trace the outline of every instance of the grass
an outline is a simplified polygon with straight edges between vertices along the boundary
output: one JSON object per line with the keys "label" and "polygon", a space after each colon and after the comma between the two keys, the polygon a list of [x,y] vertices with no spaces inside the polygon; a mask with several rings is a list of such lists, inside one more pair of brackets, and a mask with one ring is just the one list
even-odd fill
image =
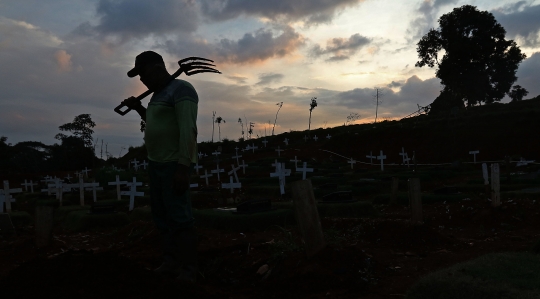
{"label": "grass", "polygon": [[126,213],[120,212],[112,214],[88,214],[88,210],[76,210],[68,213],[65,217],[63,224],[64,228],[70,231],[84,231],[96,228],[100,228],[102,227],[106,228],[118,226],[123,226],[130,223],[130,219]]}
{"label": "grass", "polygon": [[470,261],[458,264],[430,274],[420,279],[406,294],[406,299],[451,299],[455,298],[464,299],[505,299],[516,298],[525,299],[540,298],[540,256],[529,253],[496,253],[486,255]]}
{"label": "grass", "polygon": [[[465,198],[471,197],[467,194],[463,193],[461,194],[450,194],[446,195],[442,194],[422,194],[422,204],[429,204],[447,202],[458,202]],[[373,204],[387,204],[390,202],[391,194],[384,194],[375,196],[373,200]],[[409,203],[408,192],[398,192],[397,197],[397,204],[408,205]]]}
{"label": "grass", "polygon": [[34,221],[33,217],[28,213],[23,211],[12,211],[9,215],[11,219],[11,221],[14,227],[22,227],[26,226],[31,225],[35,222]]}
{"label": "grass", "polygon": [[193,210],[193,214],[196,226],[220,229],[242,231],[254,231],[263,230],[273,225],[280,225],[285,226],[295,223],[293,211],[289,209],[278,209],[267,212],[256,213],[252,214],[235,214],[228,212],[215,211],[210,209],[203,210]]}

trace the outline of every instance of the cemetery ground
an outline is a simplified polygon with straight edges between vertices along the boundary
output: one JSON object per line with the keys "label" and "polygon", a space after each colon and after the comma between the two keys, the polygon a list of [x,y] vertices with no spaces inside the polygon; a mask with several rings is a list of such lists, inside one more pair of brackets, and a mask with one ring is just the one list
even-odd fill
{"label": "cemetery ground", "polygon": [[[249,221],[235,224],[235,228],[213,227],[212,223],[200,223],[197,229],[199,234],[200,274],[199,281],[192,285],[178,283],[171,278],[155,276],[150,270],[160,265],[160,240],[144,204],[129,214],[129,220],[116,226],[86,229],[57,224],[50,247],[36,249],[33,222],[17,218],[15,212],[12,218],[17,230],[17,235],[3,236],[0,242],[1,286],[3,293],[24,298],[36,297],[43,292],[52,292],[60,298],[72,297],[89,298],[97,295],[130,298],[154,298],[161,295],[184,294],[188,297],[263,298],[287,297],[334,298],[401,298],[422,277],[435,271],[492,253],[507,252],[528,252],[538,250],[536,243],[540,238],[540,193],[518,192],[539,182],[535,179],[514,174],[508,184],[502,176],[502,206],[492,208],[479,178],[478,164],[458,171],[451,168],[430,169],[417,173],[422,175],[424,225],[411,225],[406,190],[406,177],[411,176],[410,168],[389,169],[384,174],[375,169],[366,169],[357,173],[344,169],[344,176],[328,180],[333,183],[346,177],[357,177],[363,192],[355,194],[355,199],[371,203],[360,217],[352,217],[344,211],[331,211],[326,204],[319,203],[319,212],[327,248],[308,260],[303,250],[302,237],[292,217],[286,216],[274,225],[252,228]],[[538,295],[538,271],[540,260],[535,254],[520,256],[504,255],[481,267],[493,267],[484,278],[488,285],[482,291],[494,298],[507,298],[502,291],[522,287],[520,283],[513,285],[506,275],[491,277],[492,271],[517,272],[520,278],[533,281],[533,298]],[[219,192],[197,193],[193,202],[194,208],[201,211],[210,207],[231,206],[225,202],[231,192],[225,188]],[[389,205],[391,183],[387,176],[401,176],[396,205]],[[32,198],[45,196],[31,194],[17,204],[18,210],[31,212]],[[78,210],[78,196],[66,195],[64,209]],[[460,194],[434,194],[434,190],[455,193],[440,187],[456,186]],[[316,195],[322,190],[316,187],[326,184],[323,178],[313,177]],[[274,206],[292,208],[283,199],[275,197]],[[127,202],[123,199],[117,211],[127,213]],[[362,177],[376,178],[376,181],[360,181]],[[435,298],[428,295],[409,298]],[[476,271],[473,275],[482,277],[482,272]],[[265,218],[257,213],[249,216]],[[451,285],[449,276],[444,280]],[[528,169],[532,174],[538,169]],[[468,284],[457,281],[460,286]]]}
{"label": "cemetery ground", "polygon": [[[200,274],[195,284],[176,282],[173,277],[158,277],[150,271],[160,265],[160,237],[151,219],[146,172],[94,170],[90,174],[106,189],[98,194],[97,203],[115,205],[115,213],[94,215],[88,214],[92,200],[92,192],[85,192],[85,207],[80,206],[79,191],[64,194],[62,208],[54,196],[39,192],[16,194],[10,215],[16,234],[0,234],[0,290],[5,297],[31,298],[51,293],[57,298],[89,298],[98,296],[128,298],[154,298],[164,296],[181,296],[189,298],[503,298],[540,298],[540,165],[533,163],[517,167],[521,155],[528,159],[536,157],[540,148],[537,139],[519,141],[528,130],[485,130],[483,135],[454,126],[449,122],[429,119],[425,124],[413,120],[378,123],[376,131],[360,126],[341,127],[334,130],[311,130],[322,140],[305,142],[303,132],[293,132],[271,137],[266,147],[257,139],[255,145],[259,148],[235,152],[236,143],[220,143],[222,150],[218,168],[211,152],[216,150],[215,145],[201,144],[200,150],[209,154],[199,162],[207,170],[223,168],[221,183],[229,183],[231,165],[243,160],[249,167],[236,170],[242,187],[233,191],[217,183],[216,172],[206,188],[201,170],[191,178],[200,185],[192,189],[192,199],[199,241],[198,245]],[[326,247],[309,258],[306,254],[307,244],[292,203],[291,183],[302,181],[302,171],[295,171],[296,157],[315,171],[306,173],[312,185]],[[36,206],[54,206],[54,225],[49,246],[37,248],[36,243]],[[136,188],[146,196],[135,198],[135,209],[129,212],[129,200],[117,200],[115,186],[106,186],[118,173],[123,181],[130,181],[133,176],[144,185]],[[494,208],[482,174],[482,160],[489,164],[500,163],[500,206]],[[273,210],[247,214],[235,214],[214,209],[234,206],[251,199],[271,200]],[[420,178],[422,207],[421,224],[412,223],[408,181],[414,178]],[[268,175],[277,172],[275,160],[292,170],[281,193],[278,177]],[[403,164],[402,146],[410,153],[415,149],[418,166]],[[144,159],[144,152],[131,151],[115,165],[122,168],[133,158]],[[352,195],[352,200],[325,202],[326,196],[337,191]],[[484,117],[498,128],[515,119]],[[387,157],[381,172],[381,161],[374,158],[373,165],[365,155],[382,156],[381,149]],[[530,124],[539,120],[533,115],[519,120]],[[15,187],[24,178],[12,176],[11,181]],[[478,150],[477,162],[467,153]],[[499,140],[493,136],[502,136],[510,141]],[[285,137],[291,140],[286,145],[282,141]],[[285,152],[275,152],[279,145]],[[239,161],[233,155],[242,155]]]}

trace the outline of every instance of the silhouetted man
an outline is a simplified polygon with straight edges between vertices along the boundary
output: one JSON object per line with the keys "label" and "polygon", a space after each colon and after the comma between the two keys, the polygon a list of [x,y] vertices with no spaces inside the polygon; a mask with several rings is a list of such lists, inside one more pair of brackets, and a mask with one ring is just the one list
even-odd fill
{"label": "silhouetted man", "polygon": [[189,179],[192,168],[197,161],[197,128],[196,124],[198,107],[198,96],[193,86],[186,81],[178,79],[170,81],[171,76],[166,69],[163,59],[160,55],[152,51],[145,51],[137,56],[135,60],[135,67],[127,73],[129,77],[139,76],[141,81],[153,94],[147,108],[143,107],[140,101],[131,96],[123,102],[127,107],[137,111],[146,124],[144,135],[145,145],[148,152],[149,166],[151,207],[153,219],[161,234],[164,260],[162,265],[153,271],[162,274],[175,275],[178,279],[194,282],[197,276],[197,240],[192,212],[189,188]]}

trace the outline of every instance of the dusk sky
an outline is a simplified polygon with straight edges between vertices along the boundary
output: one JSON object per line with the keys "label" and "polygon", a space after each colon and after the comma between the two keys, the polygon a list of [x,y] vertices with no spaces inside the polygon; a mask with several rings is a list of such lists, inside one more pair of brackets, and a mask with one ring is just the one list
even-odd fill
{"label": "dusk sky", "polygon": [[[350,112],[362,115],[356,123],[373,122],[375,115],[375,87],[381,88],[383,95],[379,110],[379,119],[398,119],[432,102],[442,89],[439,79],[435,78],[435,69],[414,67],[417,58],[416,43],[429,29],[438,27],[437,21],[440,16],[466,3],[491,12],[507,31],[506,39],[513,39],[527,56],[518,69],[516,83],[528,89],[530,98],[540,95],[540,1],[479,0],[475,1],[435,0],[409,0],[405,1],[375,0],[153,0],[0,0],[0,136],[6,136],[11,144],[23,141],[40,141],[49,145],[60,141],[54,139],[60,125],[71,122],[76,115],[88,113],[96,123],[94,138],[105,141],[111,154],[117,158],[122,147],[141,146],[140,118],[135,111],[121,117],[112,110],[125,98],[138,95],[146,90],[138,78],[128,78],[126,72],[133,67],[135,56],[144,50],[154,50],[162,55],[171,73],[178,69],[177,61],[188,56],[201,56],[215,60],[217,67],[223,74],[201,74],[179,77],[193,83],[199,95],[198,141],[209,141],[212,137],[212,110],[227,121],[221,127],[221,138],[237,139],[242,136],[238,118],[255,123],[254,134],[270,134],[279,102],[284,102],[277,120],[276,133],[307,129],[310,98],[317,97],[318,106],[313,111],[311,128],[342,126]],[[214,140],[218,140],[217,125]],[[142,102],[146,107],[149,97]]]}

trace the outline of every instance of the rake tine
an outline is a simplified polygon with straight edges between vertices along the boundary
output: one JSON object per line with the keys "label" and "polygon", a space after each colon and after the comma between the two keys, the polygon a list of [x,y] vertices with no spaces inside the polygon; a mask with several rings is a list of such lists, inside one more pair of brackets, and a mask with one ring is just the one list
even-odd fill
{"label": "rake tine", "polygon": [[194,60],[201,60],[213,62],[215,61],[208,59],[200,57],[188,57],[183,59],[178,62],[180,64],[187,62],[185,61]]}
{"label": "rake tine", "polygon": [[187,71],[198,70],[216,70],[216,69],[209,67],[203,66],[199,66],[201,67],[194,67],[187,70]]}
{"label": "rake tine", "polygon": [[193,67],[202,66],[215,66],[214,64],[201,62],[192,62],[190,63],[184,63],[180,65],[182,66],[184,65]]}
{"label": "rake tine", "polygon": [[210,70],[196,70],[185,72],[186,75],[189,76],[200,73],[208,72],[211,73],[217,73],[221,74],[221,72],[217,70],[213,69],[208,69]]}

